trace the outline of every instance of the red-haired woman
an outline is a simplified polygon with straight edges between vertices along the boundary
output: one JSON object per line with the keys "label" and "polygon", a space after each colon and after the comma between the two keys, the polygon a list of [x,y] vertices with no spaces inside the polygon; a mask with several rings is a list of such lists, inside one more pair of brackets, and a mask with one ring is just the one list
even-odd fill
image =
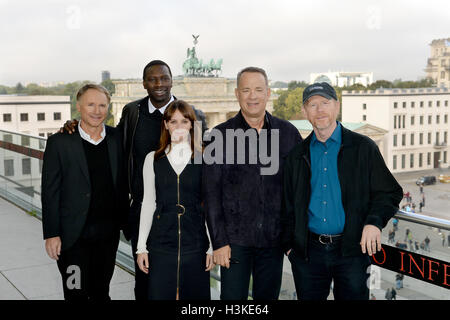
{"label": "red-haired woman", "polygon": [[209,271],[214,267],[202,205],[201,192],[201,180],[202,165],[193,159],[202,159],[201,153],[203,149],[194,142],[194,130],[196,118],[193,110],[186,101],[176,100],[169,105],[164,113],[161,129],[160,148],[156,151],[150,152],[146,157],[143,168],[144,194],[141,212],[137,250],[137,261],[140,269],[149,275],[148,299],[153,300],[195,299],[210,300],[210,278]]}

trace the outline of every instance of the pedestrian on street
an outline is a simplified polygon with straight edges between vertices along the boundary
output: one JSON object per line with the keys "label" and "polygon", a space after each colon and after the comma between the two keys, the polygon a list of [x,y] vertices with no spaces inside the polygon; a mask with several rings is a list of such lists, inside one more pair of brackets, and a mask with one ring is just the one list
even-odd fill
{"label": "pedestrian on street", "polygon": [[391,290],[391,300],[396,300],[396,291],[393,287]]}
{"label": "pedestrian on street", "polygon": [[390,300],[392,299],[392,295],[391,290],[389,287],[386,291],[385,296],[386,300]]}
{"label": "pedestrian on street", "polygon": [[403,274],[397,273],[396,278],[396,287],[398,291],[400,289],[403,288],[403,276],[404,278]]}
{"label": "pedestrian on street", "polygon": [[394,231],[398,231],[398,220],[397,218],[393,218],[393,223]]}
{"label": "pedestrian on street", "polygon": [[425,250],[429,252],[430,252],[430,240],[428,236],[427,235],[424,241],[425,243]]}

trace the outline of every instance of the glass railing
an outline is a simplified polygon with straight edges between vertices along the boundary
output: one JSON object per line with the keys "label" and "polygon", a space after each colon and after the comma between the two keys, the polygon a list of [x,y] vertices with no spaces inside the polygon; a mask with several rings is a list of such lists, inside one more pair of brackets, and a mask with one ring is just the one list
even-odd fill
{"label": "glass railing", "polygon": [[[399,211],[395,217],[399,221],[395,227],[393,218],[382,232],[383,251],[375,256],[374,262],[368,271],[370,277],[368,282],[371,294],[378,300],[386,300],[388,289],[396,291],[396,299],[440,299],[450,300],[450,219],[446,219],[403,211]],[[46,143],[46,138],[0,130],[0,196],[17,205],[40,219],[41,215],[40,185],[41,181],[42,161]],[[289,260],[285,258],[283,269],[282,287],[279,298],[283,300],[297,299],[291,268]],[[117,255],[117,264],[134,274],[134,266],[130,245],[122,236]],[[220,292],[220,270],[217,266],[211,273],[212,298],[218,299]],[[444,200],[442,210],[445,214],[450,214],[450,202]],[[443,192],[443,197],[450,192],[450,184],[438,183],[447,193]],[[251,297],[251,286],[248,296]],[[333,298],[331,291],[329,299]]]}

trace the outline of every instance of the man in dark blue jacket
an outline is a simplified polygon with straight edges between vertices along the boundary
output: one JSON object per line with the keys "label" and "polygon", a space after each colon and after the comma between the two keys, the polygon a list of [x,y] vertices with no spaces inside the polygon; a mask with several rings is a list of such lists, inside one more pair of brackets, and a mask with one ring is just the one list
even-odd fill
{"label": "man in dark blue jacket", "polygon": [[[282,187],[282,167],[285,158],[292,148],[302,140],[297,129],[287,121],[276,118],[266,111],[266,105],[270,95],[267,76],[263,69],[249,66],[238,73],[235,93],[240,105],[240,111],[236,116],[214,128],[210,134],[211,142],[205,149],[203,181],[206,215],[216,263],[221,265],[221,299],[245,300],[248,296],[250,275],[253,275],[253,299],[277,299],[280,292],[283,260],[283,254],[280,244],[280,218]],[[210,153],[211,148],[216,151]]]}
{"label": "man in dark blue jacket", "polygon": [[376,144],[369,138],[346,129],[336,120],[340,107],[335,90],[328,84],[324,82],[310,85],[303,92],[303,111],[313,127],[313,132],[300,144],[294,148],[286,160],[284,169],[282,221],[283,227],[283,247],[291,262],[298,299],[305,300],[324,300],[328,297],[332,279],[334,283],[333,291],[335,300],[351,299],[367,300],[369,296],[369,289],[367,285],[369,258],[366,254],[372,255],[381,249],[381,230],[396,212],[403,195],[402,189],[387,168]]}

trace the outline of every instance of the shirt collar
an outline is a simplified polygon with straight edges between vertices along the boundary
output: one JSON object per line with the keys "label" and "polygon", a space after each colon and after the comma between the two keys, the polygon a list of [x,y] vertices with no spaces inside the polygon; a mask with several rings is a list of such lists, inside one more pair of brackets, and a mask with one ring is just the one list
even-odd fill
{"label": "shirt collar", "polygon": [[106,136],[106,133],[105,126],[103,123],[102,126],[101,138],[97,141],[93,140],[88,133],[87,133],[82,129],[81,124],[81,119],[78,124],[78,128],[81,138],[94,145],[97,145],[103,141]]}
{"label": "shirt collar", "polygon": [[[336,120],[337,125],[331,136],[325,141],[325,145],[331,138],[331,141],[336,143],[339,145],[340,145],[342,140],[342,136],[341,131],[342,133],[341,124],[337,121]],[[313,134],[311,139],[311,143],[318,143],[319,141],[316,137],[316,136],[313,130]]]}
{"label": "shirt collar", "polygon": [[149,113],[151,114],[156,110],[157,110],[162,114],[164,114],[165,110],[169,104],[173,101],[174,101],[174,97],[175,96],[171,95],[171,98],[167,104],[160,108],[156,108],[152,103],[150,97],[148,99],[148,103]]}
{"label": "shirt collar", "polygon": [[[247,122],[243,116],[241,111],[238,112],[239,123],[239,127],[246,130],[251,129],[250,125]],[[264,118],[264,123],[262,129],[269,129],[271,128],[270,119],[268,115],[268,113],[266,110]]]}

